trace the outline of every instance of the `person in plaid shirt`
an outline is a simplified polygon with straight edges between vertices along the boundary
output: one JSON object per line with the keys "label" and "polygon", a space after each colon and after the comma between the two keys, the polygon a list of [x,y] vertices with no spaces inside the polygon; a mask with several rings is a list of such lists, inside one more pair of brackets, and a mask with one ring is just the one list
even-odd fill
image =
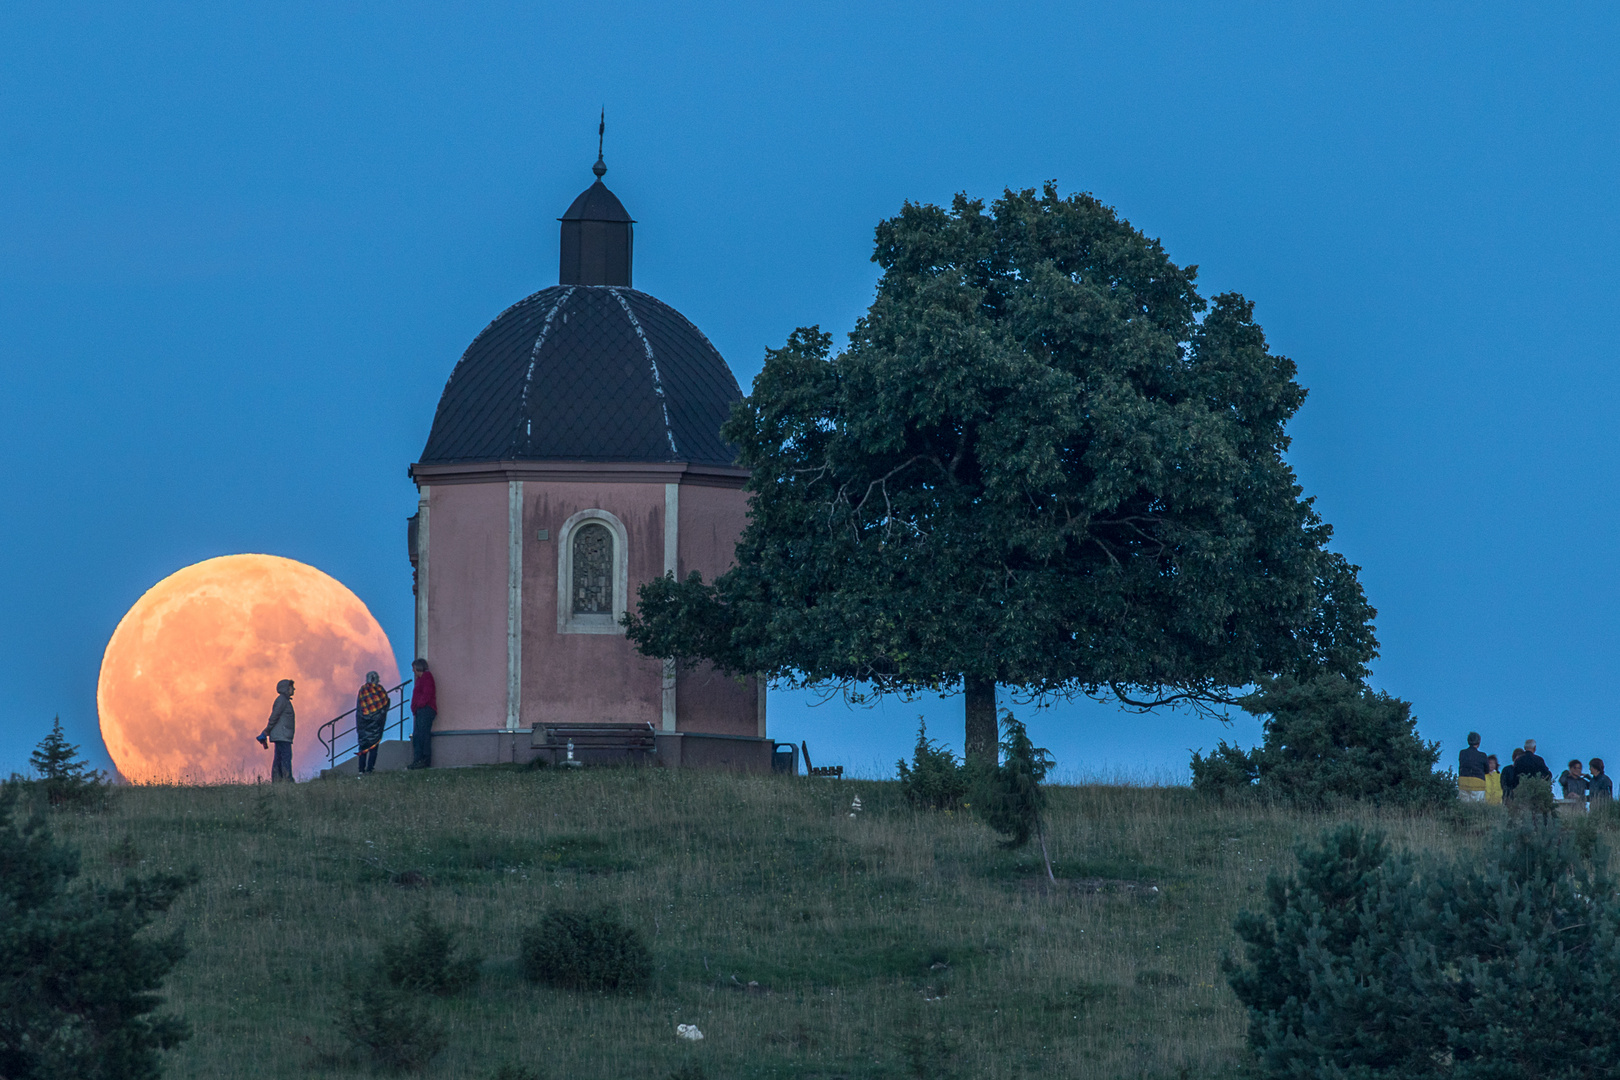
{"label": "person in plaid shirt", "polygon": [[356,711],[357,719],[358,775],[365,775],[374,771],[379,745],[382,740],[390,697],[381,686],[378,672],[367,672],[365,684],[358,690]]}

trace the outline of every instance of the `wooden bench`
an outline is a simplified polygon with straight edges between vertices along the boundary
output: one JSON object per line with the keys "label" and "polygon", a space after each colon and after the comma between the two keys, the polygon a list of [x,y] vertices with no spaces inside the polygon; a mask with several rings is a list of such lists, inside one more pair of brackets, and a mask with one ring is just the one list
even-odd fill
{"label": "wooden bench", "polygon": [[652,764],[656,759],[656,731],[650,723],[632,724],[590,723],[540,723],[533,725],[531,736],[531,748],[537,751],[536,756],[554,765],[581,764]]}
{"label": "wooden bench", "polygon": [[814,777],[821,777],[842,778],[844,771],[844,766],[829,766],[813,767],[806,742],[801,742],[801,751],[805,761],[807,776]]}

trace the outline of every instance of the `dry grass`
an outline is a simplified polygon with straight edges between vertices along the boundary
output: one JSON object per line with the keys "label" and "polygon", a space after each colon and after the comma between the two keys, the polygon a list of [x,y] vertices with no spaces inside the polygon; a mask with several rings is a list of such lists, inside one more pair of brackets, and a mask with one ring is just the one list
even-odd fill
{"label": "dry grass", "polygon": [[[59,832],[84,847],[87,867],[199,867],[203,880],[175,909],[192,951],[171,981],[170,1002],[194,1024],[196,1036],[169,1057],[171,1077],[307,1077],[365,1075],[343,1052],[334,1026],[344,977],[406,934],[423,905],[488,958],[476,992],[432,1004],[449,1029],[449,1045],[428,1076],[490,1078],[505,1064],[567,1078],[656,1078],[696,1061],[710,1077],[1210,1077],[1240,1070],[1243,1017],[1217,969],[1236,910],[1255,901],[1266,875],[1325,820],[1283,810],[1208,805],[1183,788],[1054,787],[1049,836],[1062,887],[1044,887],[1035,855],[999,851],[990,832],[968,817],[910,811],[891,784],[630,770],[520,772],[492,769],[397,774],[287,786],[145,787],[120,789],[104,813],[58,816]],[[629,998],[533,988],[517,974],[518,938],[549,905],[608,906],[645,931],[656,961],[652,990]],[[1378,823],[1409,847],[1473,842],[1472,819],[1454,816],[1384,818]],[[677,1040],[678,1023],[698,1024],[703,1042]]]}

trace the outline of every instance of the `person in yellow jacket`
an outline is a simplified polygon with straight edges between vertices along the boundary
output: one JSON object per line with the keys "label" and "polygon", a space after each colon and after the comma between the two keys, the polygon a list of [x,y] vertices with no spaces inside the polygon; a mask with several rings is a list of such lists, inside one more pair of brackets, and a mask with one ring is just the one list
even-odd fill
{"label": "person in yellow jacket", "polygon": [[1490,754],[1487,758],[1487,769],[1485,777],[1485,802],[1490,805],[1500,805],[1503,799],[1502,780],[1497,757]]}

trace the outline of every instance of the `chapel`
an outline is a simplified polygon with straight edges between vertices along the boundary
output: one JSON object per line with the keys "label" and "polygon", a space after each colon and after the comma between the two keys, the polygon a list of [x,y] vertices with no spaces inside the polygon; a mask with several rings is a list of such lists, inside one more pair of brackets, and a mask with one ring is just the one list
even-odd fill
{"label": "chapel", "polygon": [[511,305],[474,339],[448,377],[421,458],[408,470],[419,491],[418,511],[409,524],[409,552],[415,580],[415,650],[432,665],[439,700],[432,749],[434,766],[639,756],[666,765],[769,769],[764,686],[701,667],[687,668],[640,655],[626,638],[618,620],[635,602],[637,587],[660,575],[699,572],[710,581],[729,567],[747,515],[746,477],[719,431],[741,393],[732,371],[702,332],[672,307],[632,287],[634,220],[602,180],[607,168],[599,153],[593,182],[560,217],[558,282]]}

